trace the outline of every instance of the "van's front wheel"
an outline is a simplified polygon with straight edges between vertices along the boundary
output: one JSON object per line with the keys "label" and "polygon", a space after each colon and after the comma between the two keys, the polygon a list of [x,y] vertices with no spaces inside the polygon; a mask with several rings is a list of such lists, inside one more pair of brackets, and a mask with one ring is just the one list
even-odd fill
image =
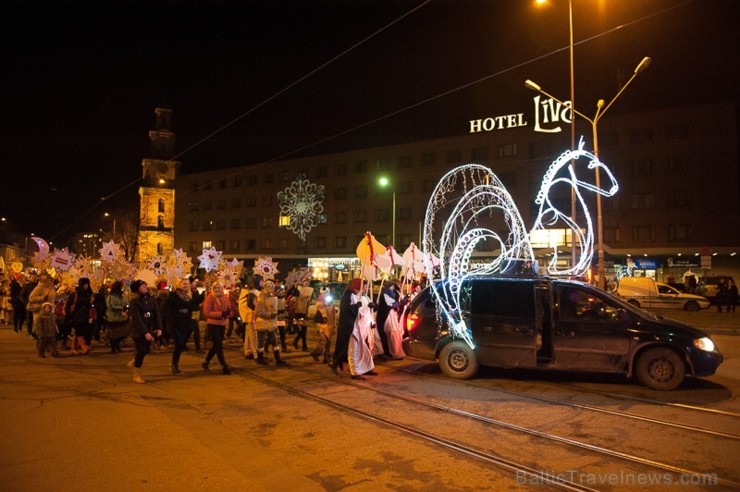
{"label": "van's front wheel", "polygon": [[439,365],[442,372],[449,377],[460,379],[468,379],[474,376],[478,370],[479,364],[475,354],[468,344],[462,341],[453,341],[442,348],[439,357]]}
{"label": "van's front wheel", "polygon": [[654,348],[647,351],[641,355],[637,363],[636,372],[639,381],[644,385],[652,389],[659,390],[672,390],[679,386],[683,381],[685,376],[685,367],[682,359],[673,350],[666,348]]}

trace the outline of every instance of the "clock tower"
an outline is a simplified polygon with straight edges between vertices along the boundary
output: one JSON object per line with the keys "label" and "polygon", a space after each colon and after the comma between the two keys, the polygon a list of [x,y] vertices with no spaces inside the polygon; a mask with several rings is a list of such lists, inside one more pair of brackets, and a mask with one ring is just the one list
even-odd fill
{"label": "clock tower", "polygon": [[174,182],[180,162],[172,160],[175,155],[175,135],[171,130],[172,109],[155,108],[156,122],[155,129],[149,132],[150,146],[150,156],[142,159],[143,175],[142,184],[139,189],[140,201],[140,220],[136,260],[140,263],[146,262],[158,255],[168,255],[172,253],[174,245],[175,193]]}

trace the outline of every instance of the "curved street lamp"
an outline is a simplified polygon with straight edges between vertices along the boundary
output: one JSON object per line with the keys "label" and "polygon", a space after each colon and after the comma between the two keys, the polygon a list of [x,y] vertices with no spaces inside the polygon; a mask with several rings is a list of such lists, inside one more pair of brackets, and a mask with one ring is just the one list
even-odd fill
{"label": "curved street lamp", "polygon": [[395,187],[391,181],[387,176],[382,176],[378,178],[378,184],[381,188],[385,188],[390,186],[392,191],[392,231],[391,244],[395,249],[396,229],[396,194]]}
{"label": "curved street lamp", "polygon": [[[603,99],[599,99],[597,103],[597,110],[594,117],[590,118],[582,113],[573,108],[572,109],[574,113],[591,123],[593,139],[594,157],[599,158],[597,125],[601,118],[623,92],[636,76],[646,69],[651,62],[651,58],[646,56],[641,61],[634,70],[632,75],[629,79],[606,106]],[[596,195],[597,207],[597,238],[598,260],[597,265],[598,283],[597,285],[603,289],[605,287],[603,237],[602,207],[601,202],[601,196],[598,192]],[[540,93],[562,104],[565,104],[557,98],[547,93],[536,83],[528,79],[524,82],[526,88]],[[600,169],[596,167],[595,182],[597,188],[600,188]]]}

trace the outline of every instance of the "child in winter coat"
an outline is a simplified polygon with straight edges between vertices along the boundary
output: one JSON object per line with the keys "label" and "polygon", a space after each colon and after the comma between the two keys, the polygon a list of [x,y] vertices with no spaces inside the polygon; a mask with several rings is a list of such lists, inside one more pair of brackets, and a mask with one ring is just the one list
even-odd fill
{"label": "child in winter coat", "polygon": [[34,317],[34,333],[39,337],[38,348],[39,357],[44,358],[46,350],[49,349],[53,357],[58,357],[59,354],[56,348],[57,327],[54,312],[54,305],[50,302],[43,302],[41,312]]}

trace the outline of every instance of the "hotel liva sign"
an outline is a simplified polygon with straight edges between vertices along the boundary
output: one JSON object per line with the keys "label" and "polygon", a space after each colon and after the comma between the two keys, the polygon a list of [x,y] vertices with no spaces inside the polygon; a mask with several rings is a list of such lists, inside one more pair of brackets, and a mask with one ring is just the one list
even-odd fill
{"label": "hotel liva sign", "polygon": [[[551,133],[557,133],[562,131],[561,124],[570,124],[572,115],[571,106],[569,100],[562,104],[550,98],[542,98],[538,94],[534,99],[535,118],[534,129],[535,132]],[[470,133],[490,132],[493,131],[528,126],[528,122],[525,119],[524,113],[511,114],[470,120]]]}

